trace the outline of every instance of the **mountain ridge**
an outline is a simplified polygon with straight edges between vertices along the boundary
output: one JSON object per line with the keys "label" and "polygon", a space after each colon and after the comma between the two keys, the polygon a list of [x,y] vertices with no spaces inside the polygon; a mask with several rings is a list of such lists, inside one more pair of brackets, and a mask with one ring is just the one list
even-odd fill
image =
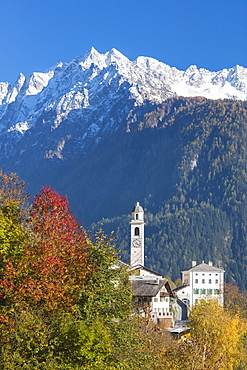
{"label": "mountain ridge", "polygon": [[[113,49],[105,54],[101,54],[93,47],[82,56],[78,56],[69,63],[59,63],[45,72],[34,72],[28,79],[21,73],[14,87],[7,83],[0,83],[0,117],[2,122],[6,111],[2,107],[18,101],[23,105],[23,100],[30,101],[29,97],[38,95],[39,104],[45,97],[47,101],[50,92],[57,99],[66,98],[64,92],[70,92],[72,98],[75,91],[83,94],[77,96],[77,101],[84,102],[84,108],[92,105],[87,102],[86,91],[90,90],[89,83],[96,79],[96,86],[110,84],[114,78],[119,77],[119,86],[124,82],[129,83],[130,97],[134,99],[136,104],[142,104],[146,100],[155,103],[160,103],[171,96],[203,96],[207,98],[233,98],[243,100],[247,100],[247,89],[246,85],[247,75],[247,69],[239,66],[215,72],[211,72],[203,68],[198,69],[195,65],[189,66],[185,72],[150,57],[139,57],[132,62],[117,50]],[[32,110],[32,105],[25,103],[21,114],[15,118],[15,123],[27,120],[35,122],[33,115],[38,112]],[[91,97],[94,92],[94,87],[91,82]],[[42,108],[49,109],[50,103]],[[85,88],[85,94],[81,93]],[[58,111],[57,116],[61,116]]]}
{"label": "mountain ridge", "polygon": [[[157,60],[149,57],[138,57],[134,62],[130,60],[114,48],[102,55],[93,47],[82,56],[80,55],[68,63],[59,62],[53,67],[42,73],[35,72],[28,78],[20,74],[14,87],[7,83],[0,83],[0,156],[3,160],[6,156],[14,158],[18,154],[11,148],[21,141],[26,147],[27,136],[32,135],[38,138],[32,145],[44,148],[42,156],[47,159],[57,155],[58,159],[68,159],[66,149],[68,142],[84,150],[84,156],[89,146],[96,145],[107,132],[116,130],[120,128],[127,131],[131,129],[130,122],[136,121],[132,111],[137,106],[159,104],[168,99],[178,95],[186,97],[203,96],[207,98],[230,98],[247,100],[247,69],[237,66],[217,72],[211,72],[192,65],[185,71],[181,71]],[[49,131],[51,131],[49,143],[45,138]],[[18,157],[23,154],[23,148],[19,151]],[[11,146],[6,146],[6,142],[12,142]],[[74,124],[78,127],[75,131]]]}

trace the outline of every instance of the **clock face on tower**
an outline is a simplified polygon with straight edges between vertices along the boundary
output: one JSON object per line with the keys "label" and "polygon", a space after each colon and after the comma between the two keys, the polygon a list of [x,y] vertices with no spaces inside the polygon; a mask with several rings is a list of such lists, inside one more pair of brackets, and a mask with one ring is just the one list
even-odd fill
{"label": "clock face on tower", "polygon": [[141,240],[139,239],[135,239],[134,241],[133,239],[132,246],[136,248],[141,247]]}

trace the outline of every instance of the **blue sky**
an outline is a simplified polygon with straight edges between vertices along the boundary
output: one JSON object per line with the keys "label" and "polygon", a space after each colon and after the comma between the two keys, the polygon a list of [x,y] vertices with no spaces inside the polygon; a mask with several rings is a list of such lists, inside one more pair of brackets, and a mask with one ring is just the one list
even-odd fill
{"label": "blue sky", "polygon": [[0,0],[0,81],[6,81],[14,83],[20,71],[28,77],[33,71],[42,72],[60,61],[68,62],[93,46],[100,52],[104,53],[114,47],[132,60],[141,55],[152,57],[183,70],[192,64],[215,71],[233,66],[237,64],[247,67],[247,0],[105,0],[71,0],[67,1],[59,0]]}

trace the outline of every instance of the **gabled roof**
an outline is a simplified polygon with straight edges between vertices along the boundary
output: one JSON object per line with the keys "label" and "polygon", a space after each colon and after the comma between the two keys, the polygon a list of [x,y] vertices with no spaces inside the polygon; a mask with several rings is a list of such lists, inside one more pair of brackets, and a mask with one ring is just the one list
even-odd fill
{"label": "gabled roof", "polygon": [[132,288],[132,292],[133,296],[151,297],[155,297],[162,288],[166,284],[167,280],[165,279],[133,279],[132,281],[131,279]]}
{"label": "gabled roof", "polygon": [[173,292],[177,293],[176,292],[186,288],[190,286],[188,284],[184,284],[180,286],[173,289]]}
{"label": "gabled roof", "polygon": [[149,273],[158,277],[162,277],[162,275],[148,268],[143,266],[144,265],[139,264],[138,265],[130,266],[130,267],[129,271],[131,272],[137,270],[143,270],[149,272]]}
{"label": "gabled roof", "polygon": [[223,268],[217,267],[207,264],[203,262],[202,263],[196,266],[192,267],[187,270],[182,271],[182,272],[191,271],[196,271],[201,272],[199,271],[219,272],[223,272],[224,270]]}

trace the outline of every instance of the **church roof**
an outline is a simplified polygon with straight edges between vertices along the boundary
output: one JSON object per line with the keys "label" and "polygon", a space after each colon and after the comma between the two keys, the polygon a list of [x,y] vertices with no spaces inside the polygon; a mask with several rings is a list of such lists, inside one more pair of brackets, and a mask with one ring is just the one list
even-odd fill
{"label": "church roof", "polygon": [[141,207],[138,201],[132,211],[133,212],[137,213],[142,212],[144,212],[142,206]]}

